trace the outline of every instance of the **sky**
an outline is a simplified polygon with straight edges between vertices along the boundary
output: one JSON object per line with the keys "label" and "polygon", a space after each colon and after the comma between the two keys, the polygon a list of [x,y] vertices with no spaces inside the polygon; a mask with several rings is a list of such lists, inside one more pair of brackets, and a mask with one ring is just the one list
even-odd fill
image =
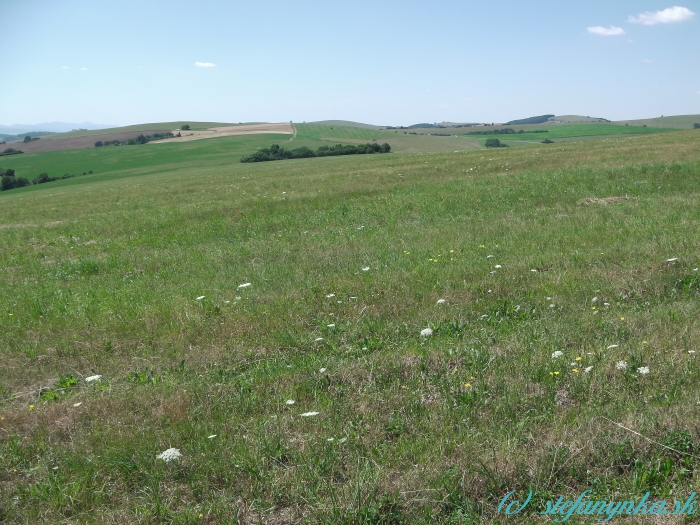
{"label": "sky", "polygon": [[421,122],[500,122],[542,114],[575,114],[616,120],[700,113],[700,0],[639,0],[535,1],[397,0],[338,2],[321,1],[153,0],[98,2],[91,0],[0,0],[0,125],[27,124],[55,121],[120,125],[169,121],[255,122],[310,121],[332,119],[357,121],[380,125],[408,125]]}

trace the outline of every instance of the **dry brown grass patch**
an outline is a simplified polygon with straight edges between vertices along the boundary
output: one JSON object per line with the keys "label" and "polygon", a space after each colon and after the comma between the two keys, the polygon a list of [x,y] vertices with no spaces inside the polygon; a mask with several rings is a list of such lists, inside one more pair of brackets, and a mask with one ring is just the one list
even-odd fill
{"label": "dry brown grass patch", "polygon": [[579,203],[586,205],[596,204],[605,205],[613,204],[630,200],[632,198],[628,196],[611,196],[613,197],[599,198],[591,197],[582,199]]}

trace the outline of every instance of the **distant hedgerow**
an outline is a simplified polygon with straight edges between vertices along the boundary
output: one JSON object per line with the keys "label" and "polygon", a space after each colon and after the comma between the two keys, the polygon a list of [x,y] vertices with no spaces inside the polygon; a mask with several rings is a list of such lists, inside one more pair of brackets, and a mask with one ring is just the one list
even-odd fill
{"label": "distant hedgerow", "polygon": [[388,142],[381,145],[374,143],[368,143],[357,145],[345,145],[339,144],[332,146],[321,146],[315,152],[309,148],[305,146],[291,150],[285,149],[274,143],[270,148],[263,148],[248,156],[241,158],[241,162],[247,163],[302,158],[345,155],[383,153],[388,153],[392,150]]}
{"label": "distant hedgerow", "polygon": [[506,144],[501,143],[499,139],[491,138],[490,138],[486,140],[485,147],[490,148],[508,147],[508,145]]}

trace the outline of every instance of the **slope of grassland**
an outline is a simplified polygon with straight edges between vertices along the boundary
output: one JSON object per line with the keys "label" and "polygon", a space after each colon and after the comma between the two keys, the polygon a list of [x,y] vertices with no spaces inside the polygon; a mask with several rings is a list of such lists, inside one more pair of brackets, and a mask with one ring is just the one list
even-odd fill
{"label": "slope of grassland", "polygon": [[[0,193],[0,359],[0,523],[494,523],[499,502],[509,491],[534,492],[528,509],[508,522],[533,523],[546,501],[592,489],[592,497],[620,501],[650,492],[653,498],[684,499],[697,488],[700,357],[700,252],[695,233],[700,225],[700,134],[686,131],[544,147],[433,153],[398,153],[241,164],[228,138],[190,143],[157,158],[169,145],[134,148],[142,158],[76,157],[60,161],[110,165],[110,173],[89,183]],[[171,447],[182,457],[169,463],[155,457]]]}
{"label": "slope of grassland", "polygon": [[639,119],[615,122],[618,124],[623,124],[627,123],[631,126],[641,126],[646,125],[647,127],[658,128],[692,129],[694,123],[700,123],[700,115],[694,114],[696,115],[683,115],[662,117],[646,119]]}
{"label": "slope of grassland", "polygon": [[[176,121],[174,122],[166,122],[139,124],[119,127],[96,130],[85,130],[62,133],[50,136],[51,139],[55,139],[75,137],[99,135],[114,133],[142,131],[170,131],[181,128],[182,125],[189,124],[192,130],[205,130],[214,127],[229,126],[238,125],[233,123],[206,122]],[[257,124],[255,123],[244,123],[247,124]]]}

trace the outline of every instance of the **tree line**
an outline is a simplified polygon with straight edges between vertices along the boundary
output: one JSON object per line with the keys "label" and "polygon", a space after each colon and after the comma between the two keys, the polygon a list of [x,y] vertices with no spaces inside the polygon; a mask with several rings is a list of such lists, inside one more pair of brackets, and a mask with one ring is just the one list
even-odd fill
{"label": "tree line", "polygon": [[17,154],[22,154],[23,152],[19,150],[13,149],[15,148],[7,148],[2,152],[0,152],[0,156],[7,156]]}
{"label": "tree line", "polygon": [[274,143],[270,148],[263,148],[252,154],[241,158],[241,162],[248,163],[303,158],[346,155],[361,154],[388,153],[392,150],[388,142],[381,145],[374,143],[366,143],[368,144],[350,145],[345,145],[339,144],[332,146],[321,146],[315,151],[305,146],[296,149],[288,150]]}
{"label": "tree line", "polygon": [[[61,176],[53,177],[49,176],[48,173],[41,173],[30,182],[27,178],[15,176],[15,169],[6,169],[0,168],[0,192],[32,185],[42,184],[59,180],[75,177],[75,175],[67,173]],[[92,174],[92,170],[83,173],[83,175]]]}
{"label": "tree line", "polygon": [[[135,138],[130,138],[125,141],[117,140],[98,141],[93,145],[96,147],[102,147],[112,145],[118,146],[123,145],[127,145],[146,144],[147,142],[169,138],[172,138],[176,136],[171,132],[166,132],[164,133],[155,133],[152,135],[145,135],[141,134]],[[177,136],[180,136],[179,132]]]}
{"label": "tree line", "polygon": [[548,133],[548,130],[522,130],[516,131],[511,128],[503,128],[499,129],[483,131],[479,131],[467,132],[467,135],[493,135],[509,134],[540,133]]}

